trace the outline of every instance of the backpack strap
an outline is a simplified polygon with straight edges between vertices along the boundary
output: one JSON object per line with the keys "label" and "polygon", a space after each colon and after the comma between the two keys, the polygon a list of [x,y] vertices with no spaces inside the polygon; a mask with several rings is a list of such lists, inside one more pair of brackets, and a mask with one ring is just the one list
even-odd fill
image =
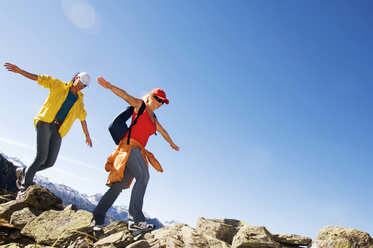
{"label": "backpack strap", "polygon": [[129,145],[131,133],[132,127],[134,125],[137,123],[137,119],[138,119],[140,115],[142,115],[146,108],[146,106],[143,100],[142,103],[142,104],[137,114],[137,115],[131,124],[129,128],[128,134],[127,145]]}

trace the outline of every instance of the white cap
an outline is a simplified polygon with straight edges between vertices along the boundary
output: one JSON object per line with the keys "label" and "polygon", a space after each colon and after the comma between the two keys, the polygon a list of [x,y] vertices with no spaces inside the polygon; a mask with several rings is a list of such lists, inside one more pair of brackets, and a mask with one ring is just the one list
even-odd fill
{"label": "white cap", "polygon": [[85,86],[88,86],[91,80],[89,75],[85,72],[81,72],[77,75],[79,79]]}

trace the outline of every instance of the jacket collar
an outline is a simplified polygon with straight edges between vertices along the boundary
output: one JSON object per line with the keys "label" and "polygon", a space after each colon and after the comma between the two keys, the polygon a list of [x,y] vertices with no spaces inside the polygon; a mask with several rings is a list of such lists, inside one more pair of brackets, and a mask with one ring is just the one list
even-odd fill
{"label": "jacket collar", "polygon": [[[83,98],[84,94],[80,91],[76,92],[78,93],[78,97],[79,99]],[[69,82],[67,85],[68,90],[73,84],[73,81],[69,81]]]}

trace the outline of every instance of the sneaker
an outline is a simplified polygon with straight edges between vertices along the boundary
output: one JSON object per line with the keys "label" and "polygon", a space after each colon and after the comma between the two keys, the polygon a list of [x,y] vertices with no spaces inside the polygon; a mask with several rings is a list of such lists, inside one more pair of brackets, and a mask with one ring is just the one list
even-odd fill
{"label": "sneaker", "polygon": [[21,200],[24,196],[26,192],[27,188],[23,186],[21,186],[21,187],[17,194],[16,199],[17,201]]}
{"label": "sneaker", "polygon": [[17,168],[16,171],[16,175],[17,179],[16,181],[16,185],[18,189],[21,189],[22,185],[25,175],[25,168]]}
{"label": "sneaker", "polygon": [[93,229],[92,230],[96,232],[100,232],[104,227],[104,224],[96,224],[96,222],[94,219],[91,224],[91,228],[93,225]]}
{"label": "sneaker", "polygon": [[100,225],[96,225],[93,227],[93,231],[98,232],[99,232],[104,228],[104,224]]}
{"label": "sneaker", "polygon": [[154,228],[154,225],[152,224],[148,224],[144,221],[135,223],[129,225],[128,229],[132,231],[135,231],[150,230]]}

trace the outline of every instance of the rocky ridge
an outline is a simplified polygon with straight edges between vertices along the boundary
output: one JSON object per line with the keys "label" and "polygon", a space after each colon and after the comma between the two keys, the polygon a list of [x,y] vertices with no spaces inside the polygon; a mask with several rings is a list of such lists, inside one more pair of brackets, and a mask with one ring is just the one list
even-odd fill
{"label": "rocky ridge", "polygon": [[320,230],[315,240],[293,234],[272,234],[263,226],[251,226],[242,221],[230,219],[211,219],[199,218],[195,229],[190,227],[186,224],[176,224],[133,237],[125,221],[116,221],[109,224],[99,232],[94,232],[92,224],[93,216],[89,210],[78,210],[77,205],[71,204],[66,206],[61,198],[57,196],[45,187],[37,184],[28,188],[24,196],[17,200],[14,185],[15,178],[13,164],[0,155],[0,184],[0,242],[0,248],[6,248],[58,247],[65,248],[118,247],[141,248],[147,247],[157,248],[180,247],[243,248],[247,247],[256,248],[294,248],[298,247],[321,248],[373,248],[373,240],[369,234],[359,230],[340,227],[327,226]]}
{"label": "rocky ridge", "polygon": [[3,202],[0,206],[0,248],[11,247],[33,247],[90,248],[97,247],[101,248],[108,247],[157,248],[180,247],[243,248],[247,247],[256,248],[290,248],[301,247],[324,248],[340,247],[357,248],[373,248],[373,241],[369,234],[358,230],[339,227],[327,226],[321,230],[313,242],[310,238],[292,234],[272,234],[264,226],[251,226],[242,221],[231,219],[212,219],[198,218],[195,230],[186,224],[177,224],[133,237],[127,227],[127,223],[123,221],[117,221],[110,224],[98,232],[94,232],[92,224],[93,214],[84,210],[77,210],[73,204],[63,208],[61,200],[48,190],[39,185],[34,185],[28,188],[24,196],[20,200],[15,200],[15,194],[2,190],[0,198]]}
{"label": "rocky ridge", "polygon": [[[92,212],[96,205],[103,195],[102,194],[98,194],[91,196],[81,193],[67,185],[51,182],[45,177],[38,175],[36,175],[34,179],[36,183],[46,188],[62,200],[62,204],[66,206],[71,204],[75,205],[78,209]],[[10,192],[16,192],[19,190],[16,186],[16,168],[22,168],[26,167],[21,160],[15,157],[8,157],[0,151],[0,189],[4,189]],[[108,210],[105,222],[107,224],[117,220],[128,220],[128,207],[124,206],[118,206],[114,205]],[[152,218],[144,212],[148,223],[154,224],[158,228],[170,225],[167,223],[163,223],[156,218]]]}

